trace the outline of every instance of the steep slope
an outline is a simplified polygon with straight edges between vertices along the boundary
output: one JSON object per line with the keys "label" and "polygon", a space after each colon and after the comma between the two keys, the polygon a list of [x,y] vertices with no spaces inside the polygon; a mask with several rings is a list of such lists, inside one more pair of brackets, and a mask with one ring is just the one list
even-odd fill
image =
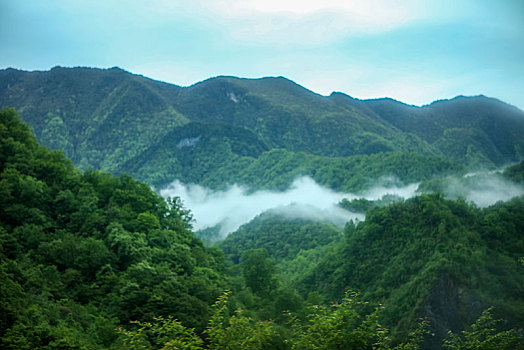
{"label": "steep slope", "polygon": [[185,115],[207,122],[216,122],[249,128],[266,140],[274,148],[282,148],[292,151],[301,151],[317,155],[332,156],[347,156],[361,154],[369,154],[384,151],[413,151],[431,153],[430,148],[414,136],[410,143],[403,139],[401,131],[349,106],[341,106],[282,77],[255,79],[242,79],[231,77],[218,77],[196,84],[182,92],[176,106]]}
{"label": "steep slope", "polygon": [[450,100],[437,101],[429,105],[421,107],[410,106],[391,99],[363,100],[355,100],[341,94],[335,94],[330,97],[342,103],[346,103],[373,113],[397,128],[416,135],[450,158],[473,165],[491,162],[499,167],[509,160],[508,155],[513,155],[513,159],[517,160],[524,156],[522,139],[520,135],[524,134],[524,126],[522,122],[524,114],[521,110],[495,99],[482,96],[467,97],[459,96]]}
{"label": "steep slope", "polygon": [[157,142],[153,144],[137,156],[132,158],[121,165],[120,170],[133,174],[153,185],[161,187],[177,178],[187,183],[205,183],[214,188],[222,186],[234,180],[225,176],[232,176],[231,172],[221,173],[220,169],[228,165],[242,163],[241,160],[251,161],[269,149],[266,143],[258,138],[252,131],[244,128],[218,124],[192,122],[181,127],[173,129]]}
{"label": "steep slope", "polygon": [[187,119],[173,109],[169,102],[177,93],[180,88],[173,85],[158,82],[139,76],[133,75],[118,68],[104,70],[85,68],[65,68],[58,67],[46,72],[24,72],[11,69],[0,71],[0,105],[16,108],[25,122],[30,125],[41,143],[55,149],[63,148],[66,155],[82,168],[92,167],[115,171],[120,163],[137,154],[172,128],[187,123]]}
{"label": "steep slope", "polygon": [[128,325],[131,320],[152,320],[154,316],[174,316],[189,326],[203,330],[211,311],[211,305],[225,288],[226,279],[223,273],[223,260],[218,252],[206,248],[191,232],[187,213],[176,201],[167,203],[146,185],[126,176],[114,177],[109,174],[95,171],[80,172],[60,152],[50,151],[39,145],[27,126],[21,123],[13,110],[3,109],[0,115],[0,349],[107,349],[117,345],[115,328]]}
{"label": "steep slope", "polygon": [[518,261],[524,250],[522,223],[524,219],[524,201],[522,197],[482,210],[461,201],[444,200],[440,195],[424,195],[406,201],[367,212],[366,222],[360,222],[356,228],[350,225],[346,228],[346,240],[325,257],[302,281],[303,292],[314,291],[322,292],[330,299],[342,294],[347,287],[361,291],[367,299],[383,303],[386,307],[382,316],[384,325],[391,328],[396,336],[402,338],[421,316],[428,319],[434,339],[428,338],[427,348],[439,347],[440,341],[448,330],[457,331],[472,323],[482,310],[494,304],[497,316],[507,320],[507,326],[521,328],[524,324],[524,278],[522,274],[523,266]]}
{"label": "steep slope", "polygon": [[295,258],[301,251],[305,251],[324,246],[340,240],[342,237],[342,231],[329,222],[320,222],[310,219],[286,217],[285,214],[280,214],[277,210],[263,213],[231,234],[225,239],[217,244],[232,260],[235,264],[239,262],[243,251],[251,249],[263,248],[267,250],[270,257],[278,263],[286,259],[291,260]]}
{"label": "steep slope", "polygon": [[281,282],[286,288],[294,289],[297,282],[301,280],[306,273],[315,268],[319,261],[339,242],[343,239],[343,231],[327,221],[319,221],[311,219],[289,217],[277,210],[265,212],[227,236],[224,240],[216,244],[235,265],[240,263],[246,251],[254,249],[263,249],[267,251],[269,258],[273,259]]}

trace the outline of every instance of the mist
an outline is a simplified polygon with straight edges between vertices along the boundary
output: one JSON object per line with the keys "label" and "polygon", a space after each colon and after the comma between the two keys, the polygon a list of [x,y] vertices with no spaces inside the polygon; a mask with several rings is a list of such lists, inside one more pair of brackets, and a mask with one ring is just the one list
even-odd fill
{"label": "mist", "polygon": [[228,234],[235,231],[243,224],[247,223],[261,213],[271,209],[281,215],[292,218],[304,218],[316,220],[326,220],[342,228],[350,220],[364,220],[364,215],[360,213],[355,213],[342,209],[337,205],[343,198],[352,199],[364,197],[371,200],[378,199],[387,194],[394,194],[406,198],[413,196],[417,188],[417,183],[406,186],[387,186],[381,184],[358,195],[350,193],[337,192],[319,185],[309,177],[298,177],[287,190],[282,192],[266,191],[260,191],[250,192],[248,188],[236,185],[222,191],[212,191],[201,186],[192,184],[186,185],[179,181],[175,181],[159,192],[164,197],[172,197],[177,196],[181,198],[186,208],[191,210],[195,219],[194,226],[195,231],[220,225],[220,234],[223,238]]}
{"label": "mist", "polygon": [[451,177],[446,180],[442,190],[443,194],[447,197],[453,199],[462,197],[480,207],[486,207],[494,204],[500,201],[506,201],[514,197],[524,195],[524,186],[512,182],[503,177],[500,172],[491,171],[487,172],[470,173],[465,175],[461,178],[457,177]]}
{"label": "mist", "polygon": [[[160,191],[162,197],[180,197],[185,207],[193,213],[195,231],[211,227],[219,227],[219,234],[223,238],[260,214],[268,210],[290,218],[303,218],[330,222],[342,228],[350,220],[365,220],[363,213],[356,213],[345,210],[337,205],[343,198],[350,200],[357,198],[363,198],[376,201],[386,195],[394,195],[407,199],[417,195],[418,183],[404,185],[393,177],[388,177],[378,180],[376,185],[357,194],[338,192],[319,185],[309,177],[298,177],[287,190],[282,192],[268,191],[252,191],[245,187],[234,185],[223,191],[214,191],[195,184],[184,184],[177,180]],[[480,207],[485,207],[500,201],[505,201],[517,196],[524,195],[524,187],[507,180],[500,173],[486,172],[466,175],[462,177],[450,177],[443,180],[441,190],[446,197],[453,199],[462,197]]]}

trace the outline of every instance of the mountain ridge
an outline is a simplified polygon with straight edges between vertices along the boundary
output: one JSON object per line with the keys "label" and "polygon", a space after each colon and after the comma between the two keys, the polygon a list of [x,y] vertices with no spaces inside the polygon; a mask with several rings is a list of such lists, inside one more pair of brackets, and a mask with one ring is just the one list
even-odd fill
{"label": "mountain ridge", "polygon": [[[306,317],[306,304],[338,299],[348,286],[360,291],[367,301],[386,305],[377,320],[391,330],[394,342],[404,342],[420,317],[428,317],[430,334],[425,337],[424,349],[439,349],[449,330],[459,333],[491,304],[508,328],[523,329],[522,227],[523,197],[483,209],[459,199],[445,199],[441,193],[425,194],[384,206],[368,202],[365,222],[348,222],[343,232],[329,224],[272,217],[268,212],[240,228],[221,244],[233,265],[215,248],[205,248],[191,231],[191,216],[177,197],[163,201],[150,187],[126,175],[114,177],[106,172],[77,170],[64,155],[41,146],[11,108],[0,111],[0,145],[5,151],[0,153],[0,205],[4,214],[0,223],[0,279],[0,306],[9,319],[0,325],[0,344],[13,348],[25,343],[34,348],[57,342],[96,344],[105,349],[118,338],[113,329],[132,320],[158,320],[155,315],[169,315],[180,319],[186,326],[204,329],[211,304],[227,284],[235,293],[231,310],[242,307],[256,320],[271,319],[284,326],[283,309]],[[289,181],[303,174],[332,189],[364,189],[382,176],[394,174],[405,184],[468,171],[476,164],[488,166],[522,154],[517,148],[522,146],[522,113],[480,97],[480,105],[460,98],[431,107],[411,107],[389,99],[366,103],[348,97],[338,100],[307,93],[284,80],[277,81],[290,89],[275,88],[273,79],[247,82],[234,78],[211,80],[194,91],[148,80],[117,69],[110,72],[87,69],[79,76],[58,67],[52,75],[46,73],[18,78],[26,82],[13,86],[18,95],[7,95],[0,71],[0,106],[13,101],[38,130],[41,139],[77,156],[75,162],[119,172],[127,171],[155,185],[174,178],[216,188],[235,182],[253,188],[287,189]],[[509,169],[508,177],[522,179],[522,163]],[[9,72],[11,82],[18,73]]]}
{"label": "mountain ridge", "polygon": [[[450,100],[440,100],[424,106],[414,106],[389,98],[360,100],[342,93],[333,93],[328,96],[318,94],[284,77],[242,78],[227,76],[216,76],[186,87],[158,81],[117,68],[72,68],[56,67],[48,71],[25,71],[8,68],[0,71],[0,106],[16,108],[23,120],[31,126],[40,142],[54,149],[60,149],[82,169],[101,168],[116,173],[129,170],[128,164],[152,147],[168,154],[168,145],[157,144],[168,134],[181,134],[179,128],[195,126],[194,138],[203,124],[216,125],[222,132],[194,146],[203,149],[220,148],[227,149],[236,142],[247,145],[252,136],[242,141],[240,135],[254,134],[258,144],[267,145],[267,150],[282,149],[295,154],[301,153],[330,158],[377,154],[386,152],[417,153],[429,156],[442,156],[469,169],[494,167],[521,160],[524,155],[524,112],[501,101],[483,96],[469,97],[458,96]],[[153,179],[147,176],[138,179],[158,186],[184,176],[179,173],[170,173],[167,166]],[[231,165],[216,163],[208,165],[215,169]],[[241,151],[240,156],[230,161],[246,162]],[[217,125],[231,126],[231,132]],[[138,174],[141,169],[134,169],[132,175]]]}

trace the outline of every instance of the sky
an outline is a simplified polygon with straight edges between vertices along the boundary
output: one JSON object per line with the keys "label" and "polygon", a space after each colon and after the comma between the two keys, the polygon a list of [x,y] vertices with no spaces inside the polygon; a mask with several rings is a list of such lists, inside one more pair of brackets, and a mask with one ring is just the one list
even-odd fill
{"label": "sky", "polygon": [[74,0],[0,0],[0,68],[10,67],[27,70],[47,70],[55,66],[120,67],[130,72],[182,86],[188,86],[214,76],[229,75],[250,78],[269,76],[283,76],[319,94],[328,95],[335,90],[361,99],[389,97],[411,104],[422,105],[459,95],[484,95],[497,98],[524,109],[524,0],[416,0],[327,0],[319,1],[297,0]]}

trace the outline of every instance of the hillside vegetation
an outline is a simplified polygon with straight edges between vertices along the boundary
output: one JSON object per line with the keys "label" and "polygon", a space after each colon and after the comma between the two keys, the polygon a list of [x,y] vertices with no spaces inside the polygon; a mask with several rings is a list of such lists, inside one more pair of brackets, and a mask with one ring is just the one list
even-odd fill
{"label": "hillside vegetation", "polygon": [[133,320],[151,320],[153,316],[171,316],[184,320],[184,324],[202,330],[211,312],[211,306],[226,287],[222,256],[218,251],[207,248],[190,232],[188,212],[179,205],[177,199],[167,202],[154,193],[148,186],[127,176],[115,177],[107,173],[96,171],[79,172],[59,151],[49,151],[38,144],[27,126],[23,125],[12,110],[3,110],[0,114],[0,281],[0,345],[1,349],[76,348],[109,347],[117,337],[114,328]]}
{"label": "hillside vegetation", "polygon": [[[243,79],[231,77],[216,77],[185,88],[155,81],[114,68],[105,70],[85,68],[56,68],[43,72],[27,72],[10,69],[0,71],[0,106],[17,107],[21,116],[33,129],[39,141],[53,149],[61,149],[80,168],[104,169],[114,173],[127,172],[148,183],[160,187],[176,179],[186,182],[195,182],[218,188],[232,182],[277,188],[280,174],[287,178],[298,172],[305,173],[334,188],[349,189],[354,185],[339,179],[326,181],[312,173],[314,168],[323,172],[335,167],[336,176],[350,182],[361,182],[354,177],[381,176],[385,172],[381,164],[363,156],[394,154],[402,159],[411,159],[415,153],[421,160],[440,164],[429,172],[439,174],[459,167],[472,168],[499,166],[519,160],[524,154],[524,113],[516,108],[484,96],[456,98],[422,107],[409,106],[390,99],[357,100],[338,92],[327,97],[318,95],[284,78]],[[262,183],[258,170],[268,171],[266,164],[275,160],[275,155],[270,151],[279,149],[286,163],[267,183]],[[367,172],[351,171],[353,164],[366,160]],[[386,161],[387,170],[397,169],[399,164]],[[309,164],[299,170],[295,165],[305,160]],[[406,164],[405,169],[413,169],[418,164]]]}
{"label": "hillside vegetation", "polygon": [[441,338],[445,336],[448,329],[455,331],[471,323],[486,307],[495,305],[496,314],[505,315],[509,322],[519,328],[524,325],[524,267],[518,261],[524,250],[523,230],[524,214],[524,201],[522,197],[481,210],[460,200],[450,201],[435,194],[422,196],[368,211],[366,220],[356,226],[348,225],[345,232],[345,240],[323,258],[316,268],[303,277],[301,290],[319,292],[331,299],[342,293],[348,287],[362,291],[364,298],[382,302],[386,307],[382,315],[383,324],[397,332],[406,334],[412,324],[420,317],[426,317],[435,336]]}
{"label": "hillside vegetation", "polygon": [[[480,96],[455,98],[416,108],[390,99],[358,100],[338,92],[322,97],[284,78],[243,79],[232,77],[215,77],[189,87],[178,87],[116,69],[60,68],[34,73],[10,69],[0,70],[0,106],[17,107],[1,109],[0,122],[0,349],[485,349],[524,349],[524,198],[514,193],[522,193],[524,132],[524,112],[495,99]],[[285,191],[298,176],[308,176],[320,185],[341,192],[364,193],[376,184],[420,183],[418,196],[406,200],[393,194],[377,200],[349,197],[340,201],[338,210],[357,212],[366,219],[336,226],[314,215],[290,215],[299,206],[266,211],[217,243],[218,225],[193,234],[191,208],[183,208],[181,198],[161,198],[155,191],[176,179],[217,190],[237,183],[250,191],[266,190]],[[478,207],[464,199],[469,188],[475,190],[489,182],[491,192],[510,188],[509,201]],[[475,170],[496,168],[515,162],[501,173],[486,174]]]}

